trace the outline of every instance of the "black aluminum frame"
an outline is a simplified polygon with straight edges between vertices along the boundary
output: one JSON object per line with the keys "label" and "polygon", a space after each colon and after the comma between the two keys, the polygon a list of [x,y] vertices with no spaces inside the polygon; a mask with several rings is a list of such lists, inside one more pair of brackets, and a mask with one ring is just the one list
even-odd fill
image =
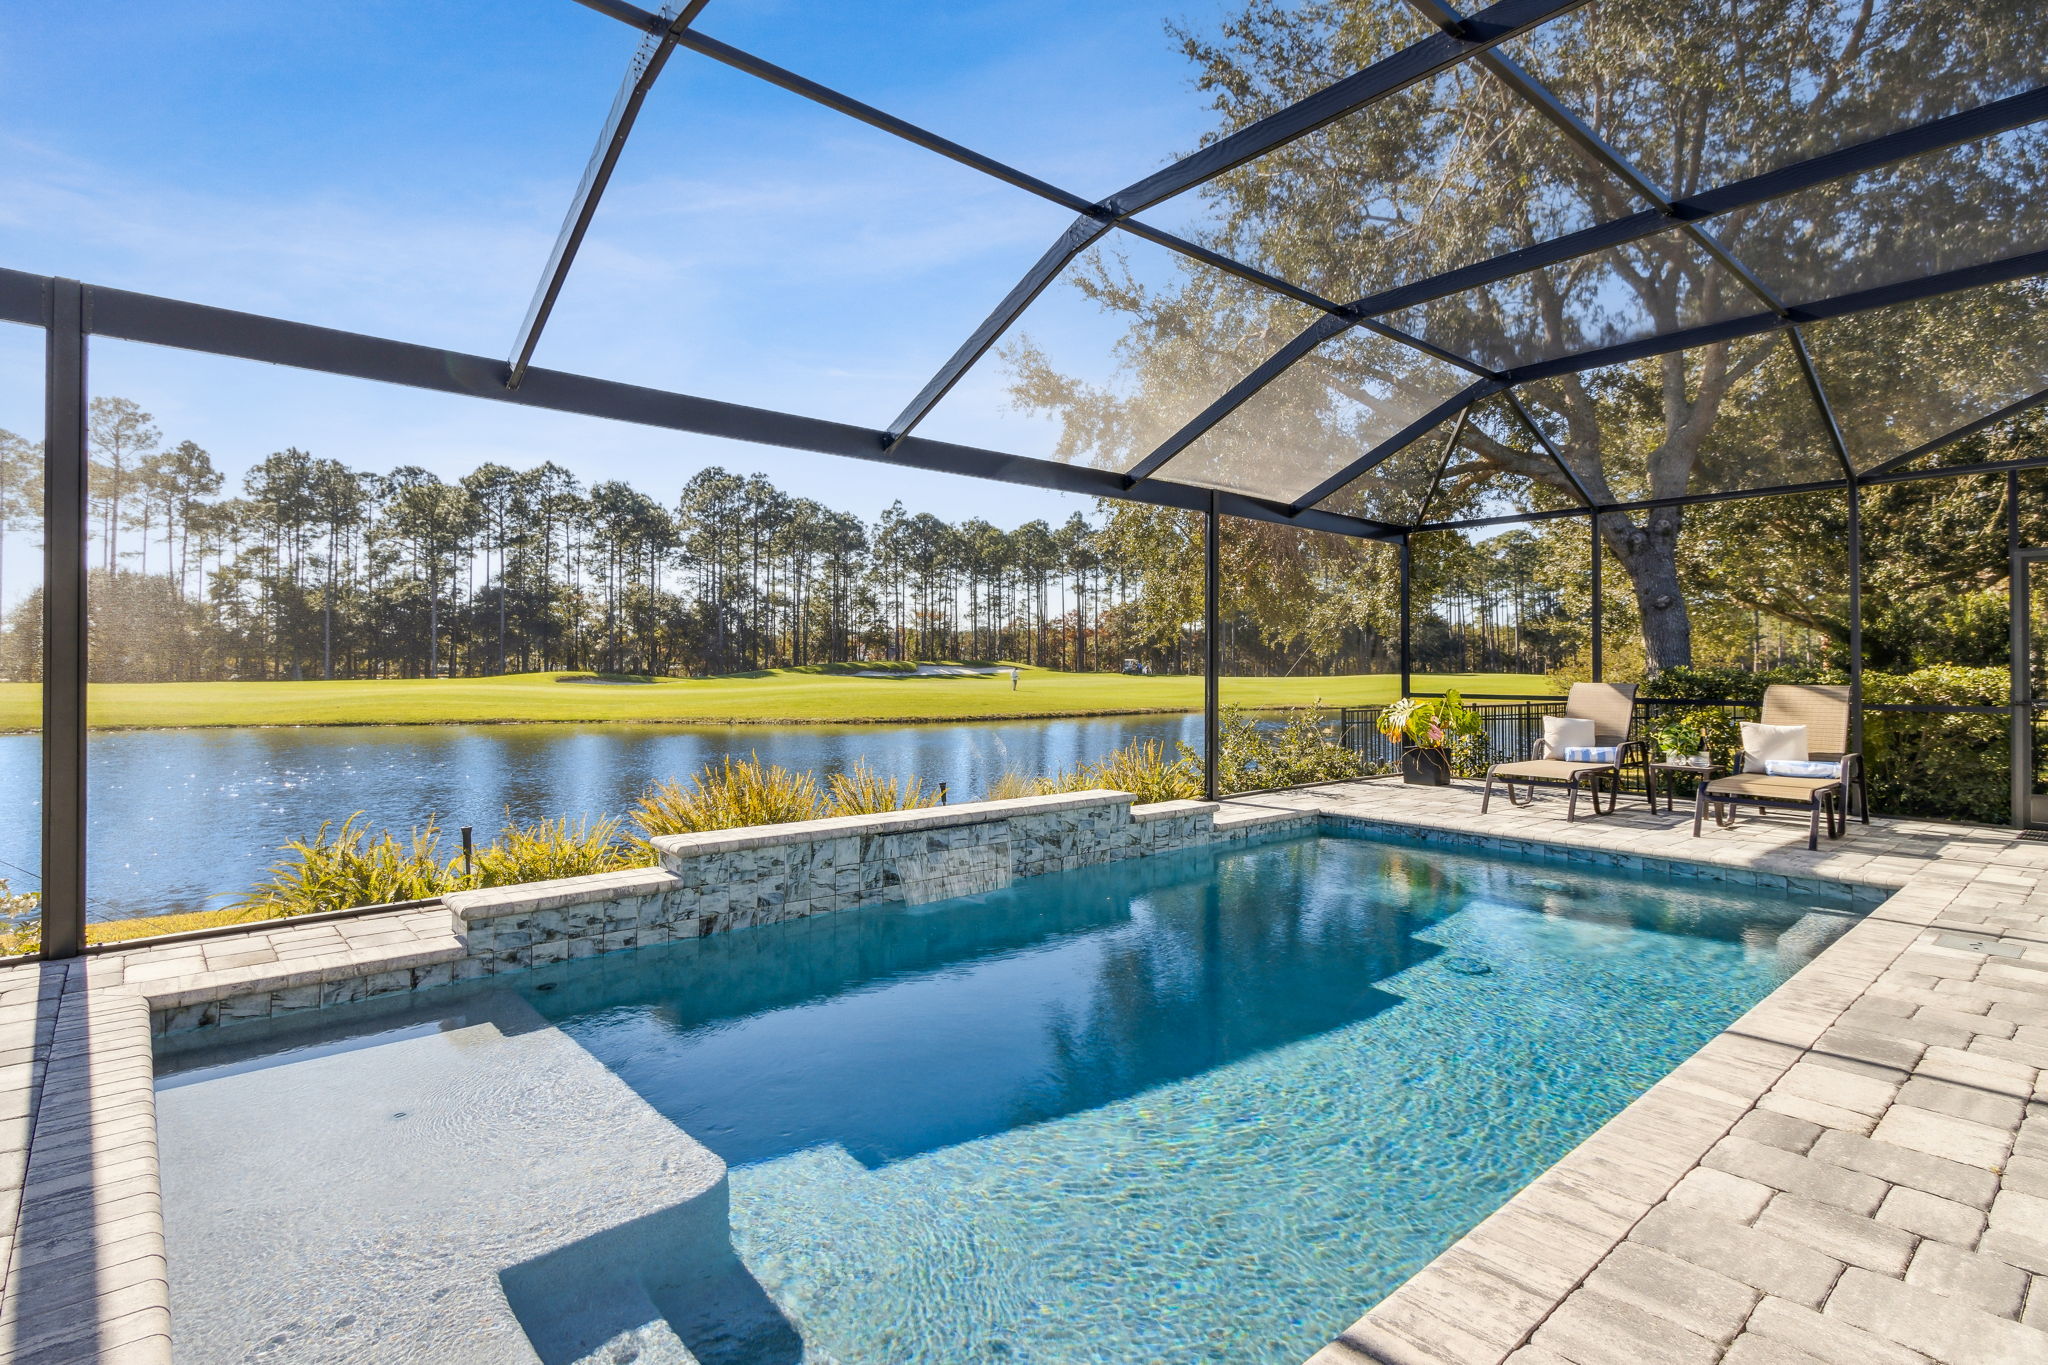
{"label": "black aluminum frame", "polygon": [[[1220,653],[1216,631],[1219,519],[1232,515],[1397,544],[1401,556],[1401,688],[1410,687],[1411,534],[1585,515],[1593,584],[1594,676],[1601,666],[1601,517],[1658,507],[1821,490],[1845,491],[1850,509],[1851,674],[1861,703],[1861,488],[1904,480],[2005,471],[2015,507],[2019,470],[2048,466],[2048,458],[1913,470],[1914,461],[2048,401],[2048,388],[1859,473],[1807,347],[1802,324],[2048,272],[2048,252],[2033,252],[1832,298],[1787,303],[1712,236],[1709,220],[1754,204],[2048,119],[2048,85],[1681,199],[1668,196],[1498,46],[1578,8],[1587,0],[1504,0],[1466,16],[1439,0],[1410,0],[1439,31],[1098,201],[1080,196],[695,30],[705,0],[683,0],[657,14],[623,0],[577,1],[646,35],[629,65],[506,360],[0,268],[0,319],[46,330],[43,891],[43,954],[63,958],[83,949],[85,913],[86,457],[87,360],[91,336],[103,336],[664,428],[1198,512],[1205,536],[1207,785],[1213,795]],[[713,60],[1075,212],[1075,221],[887,428],[878,430],[533,366],[532,358],[641,105],[677,49]],[[1632,215],[1344,303],[1141,221],[1137,214],[1464,61],[1477,61],[1649,207]],[[1322,316],[1125,473],[917,437],[913,429],[1079,253],[1117,233],[1139,238],[1317,310]],[[1597,502],[1525,408],[1516,389],[1532,381],[1775,330],[1786,331],[1844,474],[1841,479],[1628,502]],[[1757,297],[1755,313],[1500,371],[1385,324],[1388,313],[1673,229],[1684,232]],[[1174,482],[1174,460],[1285,370],[1351,326],[1370,331],[1473,376],[1459,393],[1300,496],[1285,500]],[[1438,480],[1475,405],[1498,393],[1558,466],[1583,505],[1553,511],[1427,522]],[[1315,505],[1449,419],[1457,422],[1412,526],[1323,512]]]}

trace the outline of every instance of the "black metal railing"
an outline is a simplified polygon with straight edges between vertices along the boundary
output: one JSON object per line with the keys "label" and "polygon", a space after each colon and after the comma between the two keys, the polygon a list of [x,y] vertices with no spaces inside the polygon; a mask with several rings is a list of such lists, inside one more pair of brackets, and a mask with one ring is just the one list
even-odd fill
{"label": "black metal railing", "polygon": [[[1466,700],[1468,706],[1482,717],[1485,746],[1473,746],[1457,755],[1459,769],[1482,773],[1487,763],[1525,756],[1542,730],[1542,716],[1562,714],[1563,697],[1502,700]],[[1385,773],[1397,770],[1405,743],[1388,739],[1379,729],[1379,718],[1388,707],[1381,705],[1344,707],[1339,714],[1338,728],[1339,743],[1359,757],[1370,773]]]}
{"label": "black metal railing", "polygon": [[[1862,704],[1862,752],[1874,814],[1995,825],[2006,824],[2009,707],[1995,704],[1867,703]],[[1487,743],[1455,758],[1455,771],[1464,776],[1479,776],[1487,763],[1526,758],[1541,732],[1541,717],[1562,712],[1563,698],[1508,698],[1466,695],[1463,700],[1482,715]],[[1387,740],[1376,727],[1383,705],[1342,708],[1333,736],[1375,775],[1398,771],[1401,745]],[[1649,740],[1665,723],[1702,710],[1718,711],[1732,721],[1758,719],[1759,703],[1726,698],[1637,698],[1631,738]],[[1624,769],[1623,788],[1640,793],[1643,775]],[[2036,786],[2048,791],[2048,761],[2044,761]],[[2048,736],[2035,745],[2036,755],[2048,755]]]}
{"label": "black metal railing", "polygon": [[[1481,717],[1486,743],[1456,756],[1462,775],[1478,775],[1490,763],[1528,758],[1542,732],[1542,718],[1563,714],[1564,698],[1476,699],[1468,695],[1464,700]],[[1389,740],[1377,727],[1386,705],[1342,707],[1337,723],[1337,741],[1360,758],[1371,773],[1395,772],[1404,744]],[[1638,698],[1630,739],[1646,739],[1668,721],[1704,709],[1717,710],[1735,720],[1755,719],[1759,710],[1756,704],[1722,698]],[[1640,772],[1624,772],[1624,786],[1638,791],[1642,786]]]}

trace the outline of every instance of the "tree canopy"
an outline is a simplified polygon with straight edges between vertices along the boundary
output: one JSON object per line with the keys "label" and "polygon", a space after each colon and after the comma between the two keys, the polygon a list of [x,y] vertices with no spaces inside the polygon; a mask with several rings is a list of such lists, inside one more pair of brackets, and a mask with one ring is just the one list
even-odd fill
{"label": "tree canopy", "polygon": [[[1864,471],[2048,386],[2048,294],[2039,278],[1989,285],[1804,326],[1813,374],[1783,329],[1524,382],[1513,391],[1541,437],[1501,397],[1486,398],[1460,427],[1418,439],[1325,500],[1322,506],[1401,525],[1428,519],[1613,504],[1844,480],[1844,459]],[[1537,79],[1658,195],[1688,196],[2028,88],[2039,80],[2039,46],[2015,35],[2048,31],[2048,7],[2031,0],[1959,10],[1932,0],[1716,0],[1684,8],[1626,0],[1584,8],[1502,48],[1503,57]],[[2006,257],[2042,244],[2035,204],[2048,178],[2048,136],[2037,126],[1920,156],[1707,220],[1708,241],[1677,227],[1386,314],[1380,321],[1491,371],[1510,368]],[[1581,148],[1484,57],[1464,62],[1213,180],[1177,212],[1204,244],[1332,299],[1349,302],[1655,206],[1638,185]],[[1069,267],[1063,284],[1124,324],[1115,377],[1069,372],[1037,342],[1029,312],[1003,350],[1016,403],[1060,420],[1059,457],[1127,470],[1317,317],[1304,304],[1189,260],[1163,276],[1132,262],[1149,244],[1095,247]],[[1388,336],[1352,327],[1322,343],[1160,468],[1157,477],[1289,500],[1303,495],[1469,385],[1475,374]],[[1254,0],[1216,32],[1174,34],[1216,113],[1211,139],[1247,126],[1413,40],[1419,23],[1402,0]],[[1603,516],[1602,539],[1632,597],[1647,663],[1660,669],[1693,660],[1692,608],[1680,573],[1695,508],[1653,507]],[[1846,449],[1837,446],[1815,394],[1816,383],[1832,401]]]}

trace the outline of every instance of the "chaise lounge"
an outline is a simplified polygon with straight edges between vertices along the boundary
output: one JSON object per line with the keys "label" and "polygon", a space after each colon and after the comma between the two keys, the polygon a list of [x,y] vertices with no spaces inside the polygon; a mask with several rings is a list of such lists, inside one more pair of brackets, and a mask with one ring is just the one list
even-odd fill
{"label": "chaise lounge", "polygon": [[1852,708],[1849,687],[1840,685],[1780,685],[1766,688],[1758,723],[1743,723],[1743,749],[1736,774],[1701,784],[1696,800],[1693,836],[1700,836],[1709,804],[1713,805],[1717,826],[1732,827],[1739,804],[1754,804],[1761,814],[1773,806],[1805,809],[1809,816],[1809,850],[1817,849],[1823,815],[1831,838],[1840,838],[1852,813],[1869,823],[1867,791],[1859,754],[1849,751]]}
{"label": "chaise lounge", "polygon": [[[1595,815],[1611,813],[1619,799],[1621,767],[1630,762],[1642,763],[1648,791],[1648,750],[1641,741],[1629,739],[1634,713],[1635,685],[1582,682],[1571,685],[1562,718],[1546,717],[1546,735],[1535,740],[1528,760],[1493,765],[1488,769],[1481,810],[1487,812],[1496,779],[1503,783],[1510,803],[1518,807],[1532,804],[1536,786],[1563,786],[1569,790],[1567,820],[1575,820],[1580,790],[1590,792]],[[1552,735],[1573,728],[1549,723],[1560,719],[1591,726],[1584,745],[1554,742]],[[1603,784],[1609,792],[1606,808],[1600,805]],[[1516,793],[1517,782],[1528,788],[1519,798]]]}

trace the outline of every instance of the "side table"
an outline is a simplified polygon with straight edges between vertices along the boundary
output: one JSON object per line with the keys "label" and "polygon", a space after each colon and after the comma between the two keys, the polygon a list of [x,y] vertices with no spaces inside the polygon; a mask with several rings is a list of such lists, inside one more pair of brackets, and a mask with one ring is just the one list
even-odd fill
{"label": "side table", "polygon": [[1658,790],[1662,786],[1667,810],[1675,812],[1677,808],[1674,778],[1680,774],[1693,775],[1703,782],[1727,773],[1729,769],[1725,765],[1715,764],[1704,766],[1686,763],[1654,762],[1649,764],[1648,798],[1653,815],[1658,811]]}

